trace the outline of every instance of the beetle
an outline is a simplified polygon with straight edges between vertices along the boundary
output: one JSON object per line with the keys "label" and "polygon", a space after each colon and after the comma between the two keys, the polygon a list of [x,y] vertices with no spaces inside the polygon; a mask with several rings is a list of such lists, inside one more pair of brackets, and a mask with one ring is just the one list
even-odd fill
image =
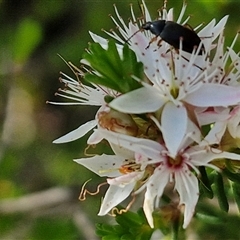
{"label": "beetle", "polygon": [[[184,26],[172,21],[161,20],[158,20],[154,21],[150,21],[143,24],[140,29],[131,36],[127,41],[133,37],[134,35],[140,31],[147,30],[148,30],[153,34],[156,36],[150,41],[148,46],[146,47],[148,48],[152,42],[156,40],[158,36],[159,37],[164,41],[173,46],[177,51],[180,47],[180,41],[182,41],[182,50],[191,53],[196,49],[198,48],[201,43],[201,40],[195,31],[189,26],[188,25]],[[204,46],[202,45],[200,50],[198,54],[201,55],[204,51]]]}

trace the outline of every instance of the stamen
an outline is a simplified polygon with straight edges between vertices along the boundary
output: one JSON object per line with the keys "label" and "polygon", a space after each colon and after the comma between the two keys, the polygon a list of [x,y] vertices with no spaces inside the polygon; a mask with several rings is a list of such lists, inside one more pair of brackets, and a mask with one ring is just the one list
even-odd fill
{"label": "stamen", "polygon": [[128,212],[128,211],[131,207],[135,201],[136,199],[136,195],[134,193],[130,196],[132,196],[132,199],[129,204],[128,204],[126,208],[122,209],[119,210],[117,207],[114,207],[111,211],[110,215],[114,217],[116,217],[117,213],[119,215],[124,213]]}
{"label": "stamen", "polygon": [[95,154],[91,154],[87,153],[87,151],[90,147],[94,148],[95,145],[88,145],[84,150],[84,155],[87,156],[92,157],[97,155]]}
{"label": "stamen", "polygon": [[[181,22],[183,17],[186,10],[187,5],[185,0],[184,2],[183,0],[183,5],[179,16],[176,22],[180,24],[180,22]],[[165,5],[165,1],[164,4],[165,8],[166,6]]]}
{"label": "stamen", "polygon": [[96,195],[100,192],[100,188],[103,186],[109,184],[106,182],[102,183],[97,186],[97,188],[96,192],[91,192],[86,189],[85,188],[86,184],[92,180],[93,179],[90,179],[86,181],[83,185],[81,189],[80,195],[79,196],[79,200],[82,201],[86,200],[86,194],[92,195],[92,196]]}

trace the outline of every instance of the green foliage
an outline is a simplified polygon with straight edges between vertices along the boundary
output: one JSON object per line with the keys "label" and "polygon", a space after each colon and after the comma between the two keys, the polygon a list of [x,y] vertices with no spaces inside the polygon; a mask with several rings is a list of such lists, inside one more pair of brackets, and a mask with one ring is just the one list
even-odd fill
{"label": "green foliage", "polygon": [[228,168],[225,168],[223,171],[223,173],[228,179],[232,181],[240,184],[240,174],[238,173],[233,172],[233,171]]}
{"label": "green foliage", "polygon": [[17,29],[16,33],[14,37],[13,46],[14,60],[18,63],[24,63],[30,56],[40,42],[42,38],[42,30],[41,26],[38,22],[31,19],[26,18],[21,21]]}
{"label": "green foliage", "polygon": [[129,211],[125,213],[119,214],[117,215],[115,219],[118,224],[118,225],[101,224],[97,224],[96,227],[96,234],[102,238],[102,240],[133,240],[131,239],[138,240],[145,240],[150,239],[151,235],[152,235],[153,231],[147,223],[142,209],[141,209],[136,213],[134,213]]}
{"label": "green foliage", "polygon": [[233,183],[232,185],[233,193],[235,200],[236,203],[238,207],[239,213],[240,211],[240,184],[238,183]]}
{"label": "green foliage", "polygon": [[195,228],[197,231],[199,236],[201,236],[201,239],[239,239],[240,237],[240,233],[238,230],[240,222],[240,217],[235,215],[229,214],[227,214],[217,207],[213,206],[213,204],[210,208],[209,205],[204,204],[199,202],[199,203],[196,210],[196,218],[198,219],[198,223],[196,224]]}
{"label": "green foliage", "polygon": [[[123,49],[117,49],[117,46],[114,41],[110,40],[108,43],[108,48],[104,49],[99,43],[91,43],[89,49],[90,53],[88,52],[83,54],[83,58],[87,60],[90,64],[99,74],[86,74],[85,79],[89,82],[105,86],[115,90],[121,93],[125,93],[130,91],[141,87],[141,84],[132,78],[132,75],[138,77],[136,78],[142,79],[143,73],[143,65],[141,62],[137,62],[136,57],[133,51],[129,49],[128,45],[124,45]],[[122,58],[118,51],[122,51]]]}
{"label": "green foliage", "polygon": [[201,166],[200,165],[199,170],[201,175],[200,182],[200,192],[204,194],[207,197],[211,199],[212,199],[214,194],[213,193],[212,187],[211,186],[212,182],[210,181],[207,173],[205,167]]}
{"label": "green foliage", "polygon": [[206,224],[217,224],[224,223],[225,219],[224,220],[225,214],[225,213],[218,209],[214,207],[208,207],[206,204],[199,202],[196,208],[196,213],[195,215],[196,219],[201,220],[198,222],[202,222]]}
{"label": "green foliage", "polygon": [[[75,239],[79,236],[75,233],[77,232],[74,225],[73,224],[70,219],[67,218],[63,219],[59,218],[57,219],[51,218],[43,218],[39,219],[35,222],[30,235],[30,239],[40,240],[45,239],[50,239],[54,240],[61,239]],[[48,235],[46,237],[46,233],[47,231]]]}
{"label": "green foliage", "polygon": [[218,173],[216,172],[214,179],[215,193],[218,199],[218,202],[220,207],[223,211],[228,212],[229,208],[228,198],[227,197],[224,186],[223,178],[221,173]]}

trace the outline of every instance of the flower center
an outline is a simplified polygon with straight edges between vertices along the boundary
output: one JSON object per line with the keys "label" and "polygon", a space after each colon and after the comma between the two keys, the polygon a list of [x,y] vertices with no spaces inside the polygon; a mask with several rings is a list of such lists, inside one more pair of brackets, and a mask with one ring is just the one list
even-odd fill
{"label": "flower center", "polygon": [[174,158],[174,159],[170,157],[167,158],[167,163],[170,168],[180,168],[183,162],[183,157],[180,155],[179,155]]}
{"label": "flower center", "polygon": [[137,171],[141,171],[140,170],[141,165],[139,164],[134,163],[136,162],[131,162],[123,165],[119,168],[119,172],[123,174],[126,174]]}
{"label": "flower center", "polygon": [[179,93],[179,88],[175,87],[174,87],[172,88],[171,88],[170,92],[174,99],[176,99],[178,97]]}

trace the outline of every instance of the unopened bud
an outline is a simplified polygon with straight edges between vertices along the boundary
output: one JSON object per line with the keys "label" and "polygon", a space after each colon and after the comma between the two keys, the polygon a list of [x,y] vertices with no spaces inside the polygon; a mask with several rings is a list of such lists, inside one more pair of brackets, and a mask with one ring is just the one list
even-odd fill
{"label": "unopened bud", "polygon": [[132,136],[136,136],[138,132],[138,127],[130,115],[116,111],[112,109],[107,110],[109,111],[105,111],[99,112],[97,116],[99,125],[103,128],[111,131],[115,132]]}

